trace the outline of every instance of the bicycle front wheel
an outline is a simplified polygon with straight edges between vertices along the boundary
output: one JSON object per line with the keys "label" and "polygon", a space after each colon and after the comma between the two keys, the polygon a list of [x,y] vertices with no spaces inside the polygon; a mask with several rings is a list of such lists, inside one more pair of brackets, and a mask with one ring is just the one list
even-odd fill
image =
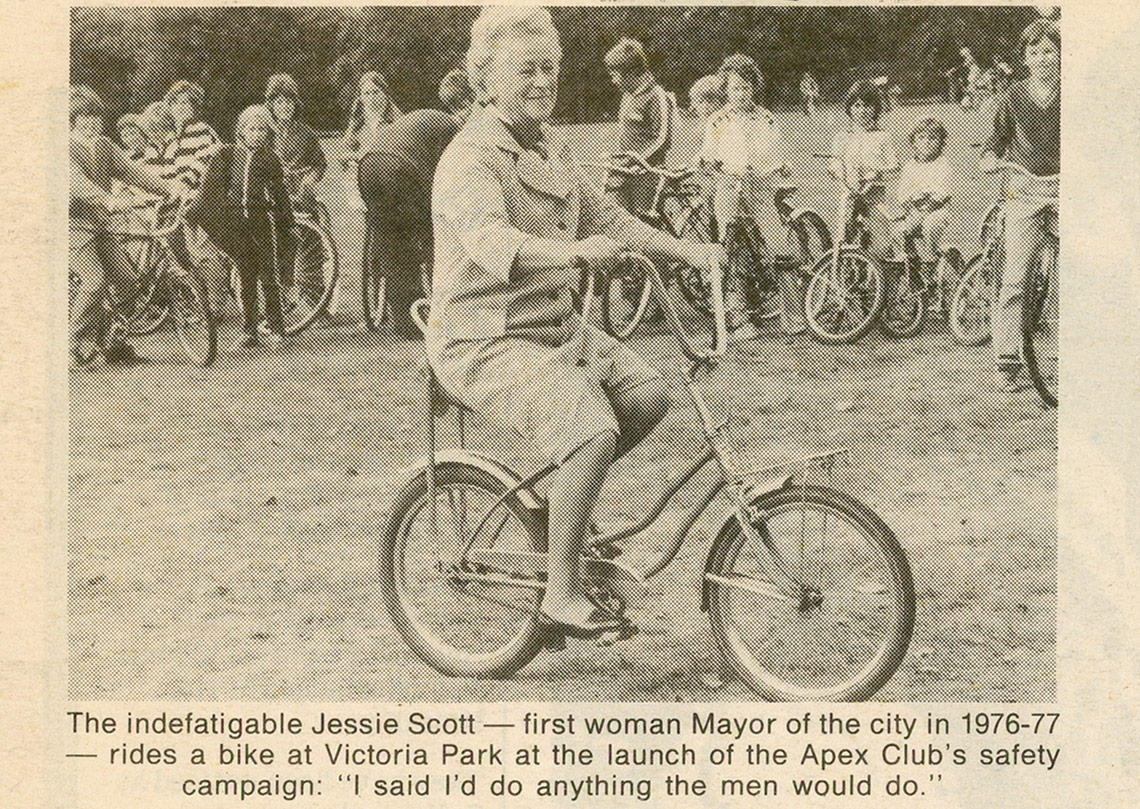
{"label": "bicycle front wheel", "polygon": [[1034,386],[1044,403],[1050,407],[1058,407],[1059,306],[1058,295],[1058,281],[1056,275],[1056,253],[1047,247],[1038,270],[1031,275],[1031,282],[1024,298],[1025,314],[1023,320],[1023,355],[1027,371]]}
{"label": "bicycle front wheel", "polygon": [[294,249],[292,267],[280,267],[279,279],[284,333],[290,336],[298,334],[308,328],[316,318],[327,311],[339,276],[339,264],[335,244],[327,231],[314,220],[298,219],[292,230]]}
{"label": "bicycle front wheel", "polygon": [[950,307],[949,324],[954,339],[962,345],[973,346],[983,345],[989,341],[992,335],[991,314],[995,301],[998,278],[998,270],[990,253],[981,253],[969,262],[954,292]]}
{"label": "bicycle front wheel", "polygon": [[169,293],[171,313],[179,343],[191,361],[202,367],[210,366],[216,357],[217,343],[217,324],[206,303],[207,295],[205,283],[195,271],[183,268],[172,271],[168,278]]}
{"label": "bicycle front wheel", "polygon": [[821,258],[812,269],[805,293],[805,319],[814,337],[821,342],[830,344],[851,343],[861,338],[872,328],[885,303],[885,295],[883,273],[877,261],[867,253],[857,248],[840,246]]}
{"label": "bicycle front wheel", "polygon": [[[508,677],[530,661],[541,647],[543,632],[538,616],[542,591],[521,580],[513,585],[510,574],[468,566],[461,558],[470,543],[472,550],[539,552],[545,550],[544,531],[538,516],[522,507],[514,497],[499,503],[507,489],[501,481],[477,467],[457,464],[436,467],[435,497],[438,531],[433,530],[426,475],[418,475],[397,496],[383,537],[380,558],[380,578],[383,601],[398,631],[417,656],[439,671],[452,676],[491,678]],[[483,575],[501,582],[464,580],[470,573]],[[490,509],[493,513],[476,535],[472,536]]]}
{"label": "bicycle front wheel", "polygon": [[644,264],[646,259],[628,254],[620,260],[613,272],[609,275],[607,288],[603,297],[603,315],[607,330],[612,336],[623,340],[631,336],[641,323],[645,316],[652,298],[652,287],[648,269]]}
{"label": "bicycle front wheel", "polygon": [[[915,610],[914,586],[906,556],[888,527],[868,507],[837,491],[816,485],[781,489],[761,496],[752,503],[753,525],[761,541],[752,541],[735,520],[728,522],[713,546],[707,577],[710,622],[720,649],[747,685],[771,700],[859,701],[870,697],[892,676],[905,656],[913,629]],[[781,595],[760,560],[779,565],[801,590],[794,598]]]}
{"label": "bicycle front wheel", "polygon": [[139,284],[129,312],[125,315],[126,333],[131,336],[145,336],[155,333],[165,325],[170,316],[169,303],[162,293],[164,289],[160,279],[168,270],[169,254],[158,245],[155,241],[151,240],[146,243],[139,252],[138,272]]}

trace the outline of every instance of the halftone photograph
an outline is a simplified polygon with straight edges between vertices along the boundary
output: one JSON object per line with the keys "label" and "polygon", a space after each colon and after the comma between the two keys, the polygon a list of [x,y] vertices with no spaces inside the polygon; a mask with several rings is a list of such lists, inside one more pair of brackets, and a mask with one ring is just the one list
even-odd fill
{"label": "halftone photograph", "polygon": [[70,31],[68,631],[71,700],[317,702],[744,702],[748,701],[1049,702],[1057,698],[1057,465],[1061,12],[1045,7],[465,7],[72,9]]}

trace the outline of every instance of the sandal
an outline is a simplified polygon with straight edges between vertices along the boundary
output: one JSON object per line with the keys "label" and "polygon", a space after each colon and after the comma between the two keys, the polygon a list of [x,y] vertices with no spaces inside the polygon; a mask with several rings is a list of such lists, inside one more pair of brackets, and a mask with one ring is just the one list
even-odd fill
{"label": "sandal", "polygon": [[596,638],[608,632],[622,632],[626,626],[631,625],[628,619],[613,618],[612,614],[597,607],[583,622],[568,622],[554,618],[539,610],[539,619],[557,633],[570,637],[585,639]]}

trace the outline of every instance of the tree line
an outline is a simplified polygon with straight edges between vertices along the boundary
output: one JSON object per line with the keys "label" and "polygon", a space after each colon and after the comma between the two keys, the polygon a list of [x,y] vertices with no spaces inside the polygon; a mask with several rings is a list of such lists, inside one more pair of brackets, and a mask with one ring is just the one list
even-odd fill
{"label": "tree line", "polygon": [[[403,7],[327,8],[77,8],[72,10],[71,81],[96,88],[115,114],[144,108],[177,79],[195,80],[207,90],[205,117],[225,134],[240,108],[260,100],[268,76],[281,72],[293,73],[303,89],[306,118],[322,130],[342,128],[361,72],[377,69],[388,78],[397,104],[404,110],[437,105],[438,80],[449,70],[462,65],[477,7]],[[681,96],[696,78],[714,71],[726,54],[739,51],[755,58],[769,80],[767,104],[774,106],[796,100],[801,73],[811,69],[822,86],[824,98],[837,98],[854,79],[886,74],[908,96],[935,96],[945,90],[944,72],[958,64],[960,47],[970,47],[983,66],[1004,60],[1015,66],[1017,34],[1037,13],[1028,7],[766,8],[744,7],[565,7],[552,9],[564,48],[563,80],[557,117],[577,123],[613,117],[619,98],[605,71],[601,56],[622,36],[633,36],[645,43],[652,66],[664,86]]]}

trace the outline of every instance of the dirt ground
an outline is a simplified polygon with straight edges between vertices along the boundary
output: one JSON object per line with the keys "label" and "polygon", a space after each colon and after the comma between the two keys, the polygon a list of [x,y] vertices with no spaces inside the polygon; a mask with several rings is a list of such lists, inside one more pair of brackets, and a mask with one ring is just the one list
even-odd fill
{"label": "dirt ground", "polygon": [[[714,508],[634,611],[642,633],[613,647],[583,641],[538,658],[509,681],[453,680],[437,674],[408,651],[384,611],[377,587],[377,533],[402,467],[424,453],[422,348],[359,330],[349,309],[358,293],[348,292],[339,325],[309,331],[281,353],[227,353],[236,328],[226,325],[218,364],[202,371],[186,364],[169,333],[159,333],[136,344],[149,361],[135,367],[73,370],[70,388],[69,620],[71,696],[78,699],[311,700],[741,700],[752,694],[723,672],[699,600],[698,582],[709,544],[725,513]],[[1055,697],[1056,585],[1056,418],[1029,391],[1006,398],[995,390],[989,348],[961,348],[937,322],[918,338],[893,343],[873,333],[855,346],[824,347],[803,336],[790,344],[772,336],[755,355],[727,360],[707,385],[719,408],[733,415],[733,432],[751,457],[776,461],[839,446],[852,449],[852,463],[840,476],[840,487],[872,506],[895,531],[910,558],[919,599],[911,652],[877,698],[905,701],[1048,701]],[[682,457],[697,450],[693,414],[678,395],[675,410],[645,444],[614,468],[598,518],[604,527],[630,511],[637,495],[663,484]],[[479,424],[474,443],[523,470],[534,468],[529,449]],[[679,354],[664,335],[635,335],[633,345],[673,378],[680,373]],[[348,282],[359,282],[350,223],[332,199]],[[991,193],[977,185],[956,226],[965,240]],[[955,148],[967,155],[969,135],[957,135]],[[804,196],[827,197],[822,180]]]}

